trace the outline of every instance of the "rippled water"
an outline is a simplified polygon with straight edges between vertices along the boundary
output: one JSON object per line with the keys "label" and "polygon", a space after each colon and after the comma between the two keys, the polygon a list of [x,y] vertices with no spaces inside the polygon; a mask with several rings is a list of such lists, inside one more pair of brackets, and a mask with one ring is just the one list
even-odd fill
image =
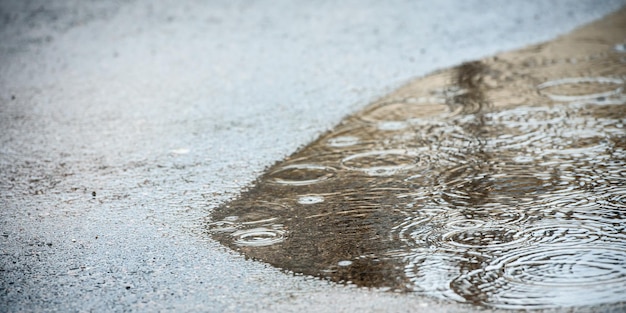
{"label": "rippled water", "polygon": [[541,308],[626,302],[626,96],[624,92],[626,76],[626,10],[549,43],[466,64],[415,80],[345,120],[333,130],[272,168],[238,199],[215,210],[207,227],[214,238],[248,256],[290,271],[324,277],[338,282],[419,293],[429,296],[499,308]]}

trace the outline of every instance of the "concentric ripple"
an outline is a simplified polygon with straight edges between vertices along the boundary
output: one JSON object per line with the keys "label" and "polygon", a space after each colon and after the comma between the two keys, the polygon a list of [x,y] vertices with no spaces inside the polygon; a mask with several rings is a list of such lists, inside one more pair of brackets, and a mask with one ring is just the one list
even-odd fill
{"label": "concentric ripple", "polygon": [[541,243],[547,245],[571,245],[588,244],[600,240],[604,235],[602,230],[591,226],[578,223],[576,224],[571,223],[569,224],[552,222],[551,224],[534,226],[526,229],[521,232],[519,237],[524,239],[526,241],[535,244]]}
{"label": "concentric ripple", "polygon": [[626,290],[626,249],[607,246],[579,246],[577,247],[553,247],[524,249],[502,258],[497,259],[488,266],[467,273],[454,280],[452,286],[456,293],[475,303],[510,309],[535,308],[546,308],[558,306],[590,305],[624,300],[624,290]]}
{"label": "concentric ripple", "polygon": [[418,153],[415,151],[395,149],[396,150],[372,151],[355,154],[344,158],[341,162],[345,169],[356,171],[361,171],[373,176],[389,176],[415,167],[419,161]]}
{"label": "concentric ripple", "polygon": [[554,80],[543,83],[537,86],[541,94],[545,95],[555,101],[568,102],[591,99],[604,98],[619,95],[623,90],[624,81],[618,78],[604,77],[571,77]]}
{"label": "concentric ripple", "polygon": [[242,246],[257,247],[273,245],[281,242],[284,240],[285,230],[261,227],[243,230],[239,230],[232,233],[232,236],[236,245]]}
{"label": "concentric ripple", "polygon": [[324,181],[332,177],[335,171],[333,168],[325,166],[312,164],[291,164],[278,169],[271,173],[270,174],[272,182],[280,184],[298,186],[314,184]]}
{"label": "concentric ripple", "polygon": [[413,81],[341,121],[337,127],[272,167],[234,200],[213,210],[206,228],[213,238],[252,259],[260,260],[293,273],[318,276],[338,283],[415,293],[425,296],[495,308],[527,310],[538,309],[578,310],[572,306],[584,306],[587,311],[618,311],[626,306],[626,116],[624,37],[626,30],[626,8],[615,15],[554,41],[457,66]]}
{"label": "concentric ripple", "polygon": [[484,266],[486,259],[482,256],[478,254],[459,254],[459,252],[433,249],[418,249],[412,251],[406,259],[405,274],[410,282],[410,287],[412,291],[439,298],[461,301],[465,300],[451,288],[451,283],[462,274]]}
{"label": "concentric ripple", "polygon": [[442,239],[445,243],[458,248],[485,249],[502,249],[513,246],[520,246],[524,239],[518,235],[520,230],[509,226],[501,226],[484,227],[465,229],[457,229],[443,234]]}

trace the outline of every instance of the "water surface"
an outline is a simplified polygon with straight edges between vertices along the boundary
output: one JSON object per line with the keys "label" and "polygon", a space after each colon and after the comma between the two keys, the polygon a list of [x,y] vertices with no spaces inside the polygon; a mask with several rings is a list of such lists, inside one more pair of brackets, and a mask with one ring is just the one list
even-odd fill
{"label": "water surface", "polygon": [[624,93],[626,71],[626,9],[554,41],[462,65],[415,80],[346,119],[322,137],[271,168],[239,198],[215,210],[207,227],[214,238],[247,256],[293,272],[317,276],[340,282],[407,292],[497,308],[546,308],[626,302],[626,97]]}

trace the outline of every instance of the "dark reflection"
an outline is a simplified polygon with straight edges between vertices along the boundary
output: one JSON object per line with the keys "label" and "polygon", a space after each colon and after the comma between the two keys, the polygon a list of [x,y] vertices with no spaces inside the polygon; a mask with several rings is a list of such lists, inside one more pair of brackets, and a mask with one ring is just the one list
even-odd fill
{"label": "dark reflection", "polygon": [[623,51],[626,29],[626,9],[552,42],[470,63],[415,80],[345,120],[333,130],[269,170],[239,198],[215,210],[207,227],[214,239],[248,256],[290,271],[368,287],[379,287],[488,306],[504,308],[543,308],[624,303],[626,295],[626,96],[624,92],[626,73],[626,55]]}
{"label": "dark reflection", "polygon": [[455,80],[458,87],[458,90],[453,97],[446,99],[446,102],[450,107],[454,111],[460,110],[462,114],[479,113],[488,105],[484,92],[487,86],[484,84],[485,72],[487,72],[487,68],[483,62],[476,61],[462,64],[456,68]]}

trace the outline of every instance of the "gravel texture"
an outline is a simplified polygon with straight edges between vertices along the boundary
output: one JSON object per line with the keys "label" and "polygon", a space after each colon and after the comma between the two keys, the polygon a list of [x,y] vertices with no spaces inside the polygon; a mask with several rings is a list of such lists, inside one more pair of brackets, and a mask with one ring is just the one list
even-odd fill
{"label": "gravel texture", "polygon": [[339,285],[287,273],[245,258],[211,240],[202,227],[213,208],[236,196],[268,166],[292,153],[346,116],[410,79],[441,68],[552,38],[619,8],[625,1],[450,1],[217,1],[74,1],[1,1],[0,8],[0,312],[39,311],[170,311],[253,312],[261,311],[372,312],[458,312],[483,309],[417,297]]}

